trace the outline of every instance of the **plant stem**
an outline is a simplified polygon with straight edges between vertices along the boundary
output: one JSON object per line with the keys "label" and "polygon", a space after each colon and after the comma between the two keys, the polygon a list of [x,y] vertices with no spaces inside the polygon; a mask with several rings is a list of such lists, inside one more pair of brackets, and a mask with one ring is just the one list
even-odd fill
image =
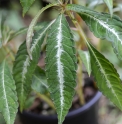
{"label": "plant stem", "polygon": [[[70,17],[74,20],[72,20],[74,24],[77,29],[78,32],[80,36],[85,42],[83,43],[88,43],[88,41],[84,32],[81,27],[77,21],[74,17],[72,13],[71,12],[72,16]],[[100,50],[101,49],[100,46],[101,48],[100,42],[99,40],[99,43],[97,45],[97,49]]]}
{"label": "plant stem", "polygon": [[59,3],[62,4],[62,0],[58,0]]}
{"label": "plant stem", "polygon": [[78,1],[76,0],[74,0],[74,4],[78,4]]}
{"label": "plant stem", "polygon": [[85,104],[85,102],[83,94],[82,81],[82,63],[78,55],[79,65],[78,63],[78,68],[77,72],[78,82],[77,86],[76,91],[78,95],[80,100],[80,104],[83,105]]}
{"label": "plant stem", "polygon": [[[85,102],[83,94],[82,81],[82,63],[78,55],[78,59],[79,61],[77,74],[78,80],[78,84],[76,90],[76,91],[79,97],[81,105],[85,104]],[[75,20],[73,13],[71,12],[72,13],[68,13],[72,20],[77,29],[79,34],[82,39],[83,37],[81,33],[80,35],[81,31],[80,33],[80,27],[79,23]],[[79,46],[81,46],[80,44]]]}
{"label": "plant stem", "polygon": [[70,0],[70,4],[72,4],[72,0]]}
{"label": "plant stem", "polygon": [[8,55],[10,55],[11,60],[14,61],[15,59],[15,58],[12,53],[7,46],[4,46],[4,48]]}
{"label": "plant stem", "polygon": [[67,12],[73,23],[77,29],[78,32],[80,36],[83,40],[87,41],[83,31],[82,30],[82,29],[77,21],[74,16],[72,12]]}
{"label": "plant stem", "polygon": [[64,0],[65,2],[66,5],[69,1],[70,0]]}
{"label": "plant stem", "polygon": [[87,41],[87,40],[82,29],[77,21],[74,21],[74,23],[76,27],[78,29],[79,35],[85,40],[83,41]]}
{"label": "plant stem", "polygon": [[37,96],[38,96],[47,103],[48,103],[49,107],[50,106],[54,111],[55,109],[53,102],[45,95],[38,93],[37,92]]}

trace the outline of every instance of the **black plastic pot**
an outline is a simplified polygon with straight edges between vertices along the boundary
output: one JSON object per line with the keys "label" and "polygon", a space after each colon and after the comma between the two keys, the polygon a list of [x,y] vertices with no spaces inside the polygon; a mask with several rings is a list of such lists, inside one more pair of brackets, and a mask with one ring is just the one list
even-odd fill
{"label": "black plastic pot", "polygon": [[[98,92],[96,94],[90,101],[80,108],[72,111],[67,114],[69,115],[67,115],[63,124],[98,124],[98,102],[101,96],[101,94],[102,93]],[[22,124],[58,124],[57,117],[56,115],[50,116],[38,115],[31,113],[27,112],[23,112],[22,115],[20,112],[20,118],[22,122]]]}

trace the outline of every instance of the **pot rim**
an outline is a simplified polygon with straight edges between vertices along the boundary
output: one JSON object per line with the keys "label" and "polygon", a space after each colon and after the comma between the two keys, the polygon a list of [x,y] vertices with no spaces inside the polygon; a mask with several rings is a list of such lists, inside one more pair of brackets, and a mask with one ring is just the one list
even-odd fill
{"label": "pot rim", "polygon": [[[102,95],[103,94],[99,91],[97,91],[97,92],[93,98],[83,106],[77,109],[71,111],[67,114],[66,118],[70,118],[73,117],[73,116],[78,114],[83,113],[89,109],[99,100]],[[44,116],[46,115],[39,115],[29,112],[24,111],[22,114],[27,115],[25,116],[30,115],[28,116],[38,118],[53,119],[57,119],[57,115],[56,114],[54,115]]]}
{"label": "pot rim", "polygon": [[93,98],[91,100],[81,107],[77,109],[73,110],[67,114],[67,117],[70,117],[74,115],[75,114],[83,113],[84,112],[91,108],[100,98],[102,94],[101,92],[97,91],[97,92]]}

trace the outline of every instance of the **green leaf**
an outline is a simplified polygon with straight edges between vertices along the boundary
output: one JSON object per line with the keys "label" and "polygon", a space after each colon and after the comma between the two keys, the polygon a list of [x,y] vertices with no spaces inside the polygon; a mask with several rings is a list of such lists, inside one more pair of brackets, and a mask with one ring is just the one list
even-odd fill
{"label": "green leaf", "polygon": [[30,57],[30,59],[34,59],[32,57],[31,49],[30,51],[31,45],[33,34],[34,26],[35,26],[38,20],[38,19],[42,13],[44,11],[49,8],[57,5],[57,3],[55,4],[50,4],[45,7],[42,8],[37,14],[31,22],[28,29],[27,33],[26,42],[27,47],[27,51]]}
{"label": "green leaf", "polygon": [[47,90],[48,86],[47,85],[47,79],[46,78],[45,71],[41,69],[41,68],[37,66],[34,74],[33,73],[33,78],[31,88],[35,91],[39,93],[44,94]]}
{"label": "green leaf", "polygon": [[[19,35],[27,32],[28,28],[27,27],[23,27],[25,28],[22,28],[17,31],[10,36],[9,41],[15,37]],[[46,23],[47,25],[47,22],[42,22],[44,23],[38,23],[34,28],[35,31],[37,31],[41,29],[45,26]]]}
{"label": "green leaf", "polygon": [[122,86],[121,81],[117,72],[113,65],[100,53],[95,49],[92,45],[88,44],[89,52],[90,52],[91,64],[92,66],[91,67],[93,74],[94,75],[96,79],[97,85],[100,91],[102,91],[102,93],[106,96],[121,110],[122,110],[122,98],[121,100],[122,92]]}
{"label": "green leaf", "polygon": [[34,2],[36,0],[20,0],[20,2],[23,8],[23,17],[26,13],[30,8]]}
{"label": "green leaf", "polygon": [[110,12],[112,18],[113,12],[113,0],[104,0],[104,1],[108,7]]}
{"label": "green leaf", "polygon": [[6,44],[9,40],[10,36],[14,33],[13,32],[10,28],[10,27],[5,24],[5,22],[6,18],[3,16],[1,16],[0,19],[0,49],[3,45],[7,45]]}
{"label": "green leaf", "polygon": [[0,124],[6,124],[4,118],[0,112]]}
{"label": "green leaf", "polygon": [[36,96],[32,96],[28,97],[28,98],[25,103],[24,110],[28,110],[33,104],[35,99],[36,99]]}
{"label": "green leaf", "polygon": [[108,41],[112,41],[113,47],[115,52],[118,57],[122,60],[122,20],[120,20],[117,16],[113,16],[113,18],[108,14],[96,12],[85,7],[77,5],[73,4],[75,5],[67,5],[67,7],[65,7],[69,10],[72,10],[79,13],[82,18],[86,23],[89,27],[92,32],[93,32],[95,36],[102,39],[106,38]]}
{"label": "green leaf", "polygon": [[6,124],[13,124],[15,119],[18,108],[17,96],[15,83],[14,81],[11,73],[8,66],[4,60],[0,65],[0,110],[2,114],[3,115],[6,122]]}
{"label": "green leaf", "polygon": [[47,25],[39,31],[37,32],[33,38],[33,40],[31,48],[32,56],[35,58],[32,60],[30,60],[30,58],[27,52],[26,43],[25,41],[20,47],[17,53],[15,60],[13,69],[13,73],[15,81],[17,88],[17,92],[20,105],[20,109],[22,112],[25,102],[25,101],[31,89],[31,83],[32,77],[38,62],[40,56],[41,46],[45,37],[46,33],[50,26],[51,26],[52,22],[51,23]]}
{"label": "green leaf", "polygon": [[64,16],[65,15],[60,15],[56,20],[52,26],[49,32],[46,50],[46,73],[48,84],[48,88],[55,106],[58,114],[58,124],[62,124],[66,115],[68,111],[71,106],[72,100],[74,93],[74,88],[76,85],[76,59],[74,45],[73,37],[70,30],[69,26]]}
{"label": "green leaf", "polygon": [[86,51],[78,50],[80,51],[78,51],[81,59],[84,64],[89,75],[90,77],[91,71],[91,66],[89,53]]}

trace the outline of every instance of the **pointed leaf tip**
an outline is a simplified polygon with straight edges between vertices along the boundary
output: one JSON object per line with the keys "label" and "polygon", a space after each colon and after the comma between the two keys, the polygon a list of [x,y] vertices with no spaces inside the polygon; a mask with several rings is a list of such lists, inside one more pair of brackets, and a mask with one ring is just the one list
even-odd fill
{"label": "pointed leaf tip", "polygon": [[24,16],[30,8],[34,2],[36,0],[20,0],[20,2],[23,8],[23,15],[22,13],[23,17],[24,17]]}
{"label": "pointed leaf tip", "polygon": [[97,85],[100,91],[102,91],[103,94],[109,99],[121,110],[122,110],[122,98],[121,100],[122,92],[122,84],[118,74],[116,70],[112,64],[113,63],[111,63],[100,53],[90,44],[88,42],[89,53],[90,51],[91,65],[92,71],[97,83]]}
{"label": "pointed leaf tip", "polygon": [[110,12],[112,18],[113,12],[113,0],[104,0],[104,1],[108,7],[108,8]]}
{"label": "pointed leaf tip", "polygon": [[31,49],[30,51],[32,40],[33,35],[34,36],[33,30],[34,32],[34,27],[36,24],[40,16],[45,10],[49,8],[57,5],[57,3],[53,3],[55,4],[50,4],[45,7],[43,7],[40,11],[39,10],[37,14],[31,22],[28,29],[27,33],[26,40],[27,51],[31,60],[33,59]]}
{"label": "pointed leaf tip", "polygon": [[91,68],[90,57],[88,51],[86,51],[78,50],[78,52],[82,61],[85,66],[89,76],[90,76],[91,72]]}
{"label": "pointed leaf tip", "polygon": [[52,22],[48,24],[43,24],[45,25],[42,29],[35,33],[35,36],[33,38],[32,45],[30,51],[31,49],[32,57],[35,59],[31,60],[30,59],[30,58],[27,52],[26,42],[25,42],[20,46],[15,59],[13,70],[13,74],[16,84],[17,89],[17,93],[20,105],[20,110],[22,111],[24,107],[25,103],[25,101],[27,97],[31,90],[31,87],[32,77],[36,67],[37,67],[37,64],[40,56],[41,46],[43,42],[47,31],[52,24],[54,22]]}
{"label": "pointed leaf tip", "polygon": [[76,59],[74,45],[73,37],[70,30],[69,26],[66,19],[64,15],[62,14],[61,16],[60,14],[54,23],[48,33],[48,36],[46,50],[46,75],[48,79],[48,88],[55,106],[58,116],[58,124],[62,124],[68,111],[71,106],[73,96],[75,91],[74,89],[76,85],[76,71],[75,73],[76,67]]}

